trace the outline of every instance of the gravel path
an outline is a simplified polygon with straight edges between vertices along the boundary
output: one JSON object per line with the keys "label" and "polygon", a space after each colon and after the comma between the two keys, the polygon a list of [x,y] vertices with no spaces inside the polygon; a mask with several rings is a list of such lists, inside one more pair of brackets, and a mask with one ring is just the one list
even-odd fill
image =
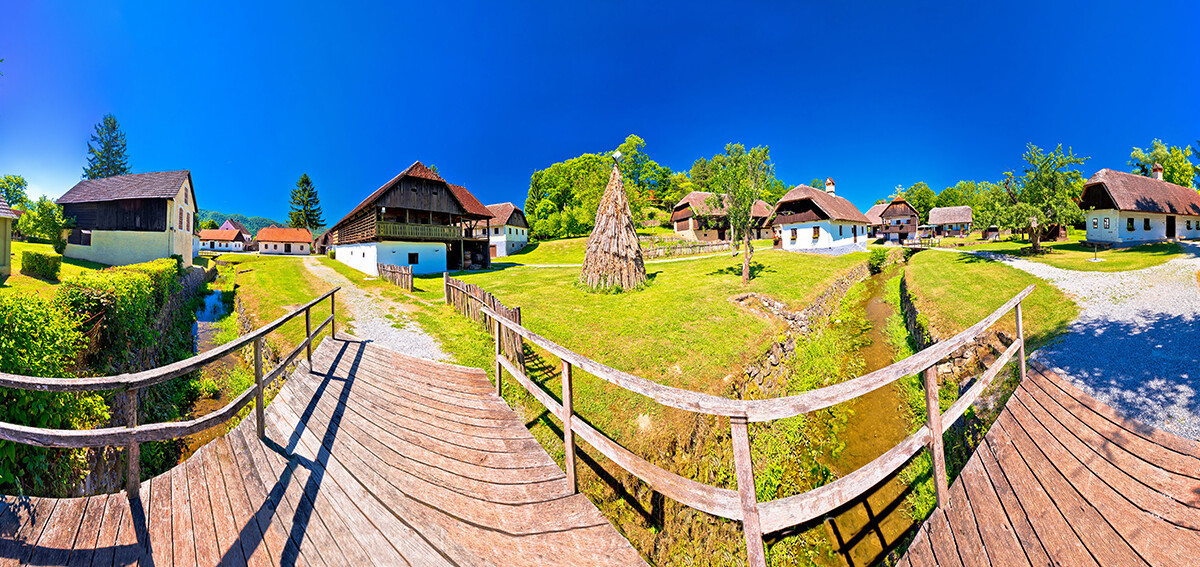
{"label": "gravel path", "polygon": [[[442,361],[449,360],[437,341],[427,333],[398,306],[394,305],[392,301],[360,288],[333,269],[321,264],[316,258],[306,257],[304,261],[306,268],[315,276],[334,286],[341,286],[342,290],[337,295],[337,301],[349,308],[354,320],[352,324],[354,335],[399,352],[431,360]],[[396,319],[388,319],[388,314]]]}
{"label": "gravel path", "polygon": [[1074,297],[1082,312],[1062,339],[1031,355],[1097,398],[1132,419],[1200,441],[1200,286],[1197,281],[1200,264],[1200,246],[1184,242],[1185,256],[1155,267],[1125,272],[1089,272],[1060,269],[1049,265],[988,252],[964,252],[995,259],[1045,280]]}

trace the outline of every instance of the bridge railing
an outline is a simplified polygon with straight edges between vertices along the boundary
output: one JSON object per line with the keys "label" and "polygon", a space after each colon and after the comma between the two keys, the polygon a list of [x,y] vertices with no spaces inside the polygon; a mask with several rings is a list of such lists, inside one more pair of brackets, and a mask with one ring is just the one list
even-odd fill
{"label": "bridge railing", "polygon": [[[853,501],[908,463],[924,447],[932,456],[937,504],[942,507],[950,496],[942,435],[961,417],[1015,354],[1018,358],[1022,378],[1027,373],[1021,303],[1035,288],[1030,285],[982,320],[954,336],[894,364],[847,381],[795,395],[771,399],[739,400],[666,386],[598,363],[536,334],[518,322],[482,303],[477,309],[490,319],[489,326],[494,330],[497,385],[499,391],[502,368],[563,423],[566,475],[576,491],[575,435],[579,437],[622,468],[641,479],[658,492],[688,506],[713,515],[742,522],[750,565],[766,566],[763,535],[814,520]],[[757,501],[747,423],[796,417],[841,403],[922,372],[928,417],[926,424],[872,462],[828,484],[797,495],[764,502]],[[702,414],[729,417],[737,491],[693,481],[657,466],[636,455],[580,419],[573,410],[572,371],[575,367],[617,386],[650,398],[661,405]],[[944,413],[940,412],[936,365],[983,333],[1010,311],[1015,311],[1017,338]],[[502,328],[558,357],[562,362],[562,386],[561,403],[531,380],[522,367],[506,358],[501,342]]]}
{"label": "bridge railing", "polygon": [[[264,392],[303,351],[311,366],[313,338],[329,326],[333,335],[336,331],[335,297],[338,287],[283,316],[230,342],[189,358],[150,370],[113,376],[74,378],[42,378],[0,373],[0,387],[48,392],[123,391],[122,410],[127,426],[80,430],[47,429],[0,422],[0,440],[50,448],[86,448],[112,446],[123,446],[127,448],[126,492],[131,499],[138,496],[140,481],[140,443],[185,437],[221,425],[233,417],[253,399],[256,405],[255,417],[259,437],[264,436]],[[255,350],[255,382],[221,409],[188,421],[138,424],[138,390],[182,376],[247,346],[252,342]],[[302,313],[305,319],[306,337],[272,369],[264,374],[262,362],[265,337]],[[329,299],[330,315],[316,329],[312,329],[310,309]]]}

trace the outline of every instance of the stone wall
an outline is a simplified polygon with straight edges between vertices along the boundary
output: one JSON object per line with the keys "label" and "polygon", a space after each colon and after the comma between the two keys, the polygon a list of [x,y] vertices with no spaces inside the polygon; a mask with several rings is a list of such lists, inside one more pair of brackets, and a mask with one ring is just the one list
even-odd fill
{"label": "stone wall", "polygon": [[[1012,343],[1012,338],[1006,332],[989,329],[957,350],[936,366],[940,382],[950,376],[960,376],[978,371],[981,367],[989,364]],[[920,313],[912,299],[911,291],[905,273],[900,282],[900,296],[901,308],[909,335],[914,342],[914,346],[918,351],[923,350],[942,340],[938,332],[930,323],[927,317]],[[965,380],[963,385],[970,385]]]}

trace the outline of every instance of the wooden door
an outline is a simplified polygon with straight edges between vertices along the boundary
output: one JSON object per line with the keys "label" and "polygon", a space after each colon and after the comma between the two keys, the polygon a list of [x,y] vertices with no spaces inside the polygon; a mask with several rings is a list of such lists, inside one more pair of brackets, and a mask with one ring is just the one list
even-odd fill
{"label": "wooden door", "polygon": [[1176,238],[1176,217],[1172,216],[1166,216],[1166,238]]}
{"label": "wooden door", "polygon": [[495,257],[497,256],[497,246],[495,245],[490,245],[489,248],[489,252],[490,256],[494,258]]}

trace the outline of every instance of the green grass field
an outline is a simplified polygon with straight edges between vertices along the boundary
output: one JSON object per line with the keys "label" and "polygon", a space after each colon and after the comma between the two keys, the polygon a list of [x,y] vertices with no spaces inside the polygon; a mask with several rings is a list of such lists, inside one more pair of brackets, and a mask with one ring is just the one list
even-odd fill
{"label": "green grass field", "polygon": [[55,294],[57,285],[62,281],[85,271],[93,271],[108,267],[107,265],[64,257],[61,266],[59,280],[49,281],[20,273],[23,252],[28,251],[48,253],[53,253],[53,247],[49,244],[39,244],[13,241],[12,246],[12,272],[9,277],[0,281],[0,293],[29,294],[51,299]]}
{"label": "green grass field", "polygon": [[[269,256],[242,254],[223,254],[216,259],[235,263],[233,268],[221,267],[222,274],[236,269],[236,293],[242,300],[250,315],[259,326],[270,322],[328,291],[328,286],[323,282],[312,277],[305,268],[301,257]],[[299,316],[271,334],[269,338],[284,354],[303,340],[305,332],[303,316]],[[314,328],[330,314],[327,302],[311,310],[312,324]],[[340,327],[348,321],[344,306],[338,305],[338,323]],[[327,332],[315,339],[314,344],[318,344]]]}
{"label": "green grass field", "polygon": [[[505,257],[493,259],[496,263],[505,264],[528,265],[554,265],[581,264],[584,259],[587,237],[555,240],[530,244],[518,253]],[[756,251],[771,248],[772,240],[756,240],[752,242]],[[671,236],[674,232],[669,230],[664,233],[652,233],[656,236]],[[652,234],[639,230],[639,234],[644,236]],[[643,250],[650,245],[643,243]],[[686,256],[672,256],[672,258]]]}
{"label": "green grass field", "polygon": [[[1082,244],[1085,234],[1078,231],[1071,235],[1067,241],[1042,243],[1050,252],[1034,256],[1024,249],[1031,246],[1027,240],[1003,240],[965,247],[961,250],[998,252],[1070,270],[1111,272],[1134,270],[1156,266],[1182,255],[1182,247],[1176,243],[1154,243],[1125,248],[1102,250],[1097,253],[1089,246]],[[980,242],[976,235],[962,239],[942,239],[943,244],[955,242]],[[1095,256],[1105,261],[1095,262],[1088,261]]]}

